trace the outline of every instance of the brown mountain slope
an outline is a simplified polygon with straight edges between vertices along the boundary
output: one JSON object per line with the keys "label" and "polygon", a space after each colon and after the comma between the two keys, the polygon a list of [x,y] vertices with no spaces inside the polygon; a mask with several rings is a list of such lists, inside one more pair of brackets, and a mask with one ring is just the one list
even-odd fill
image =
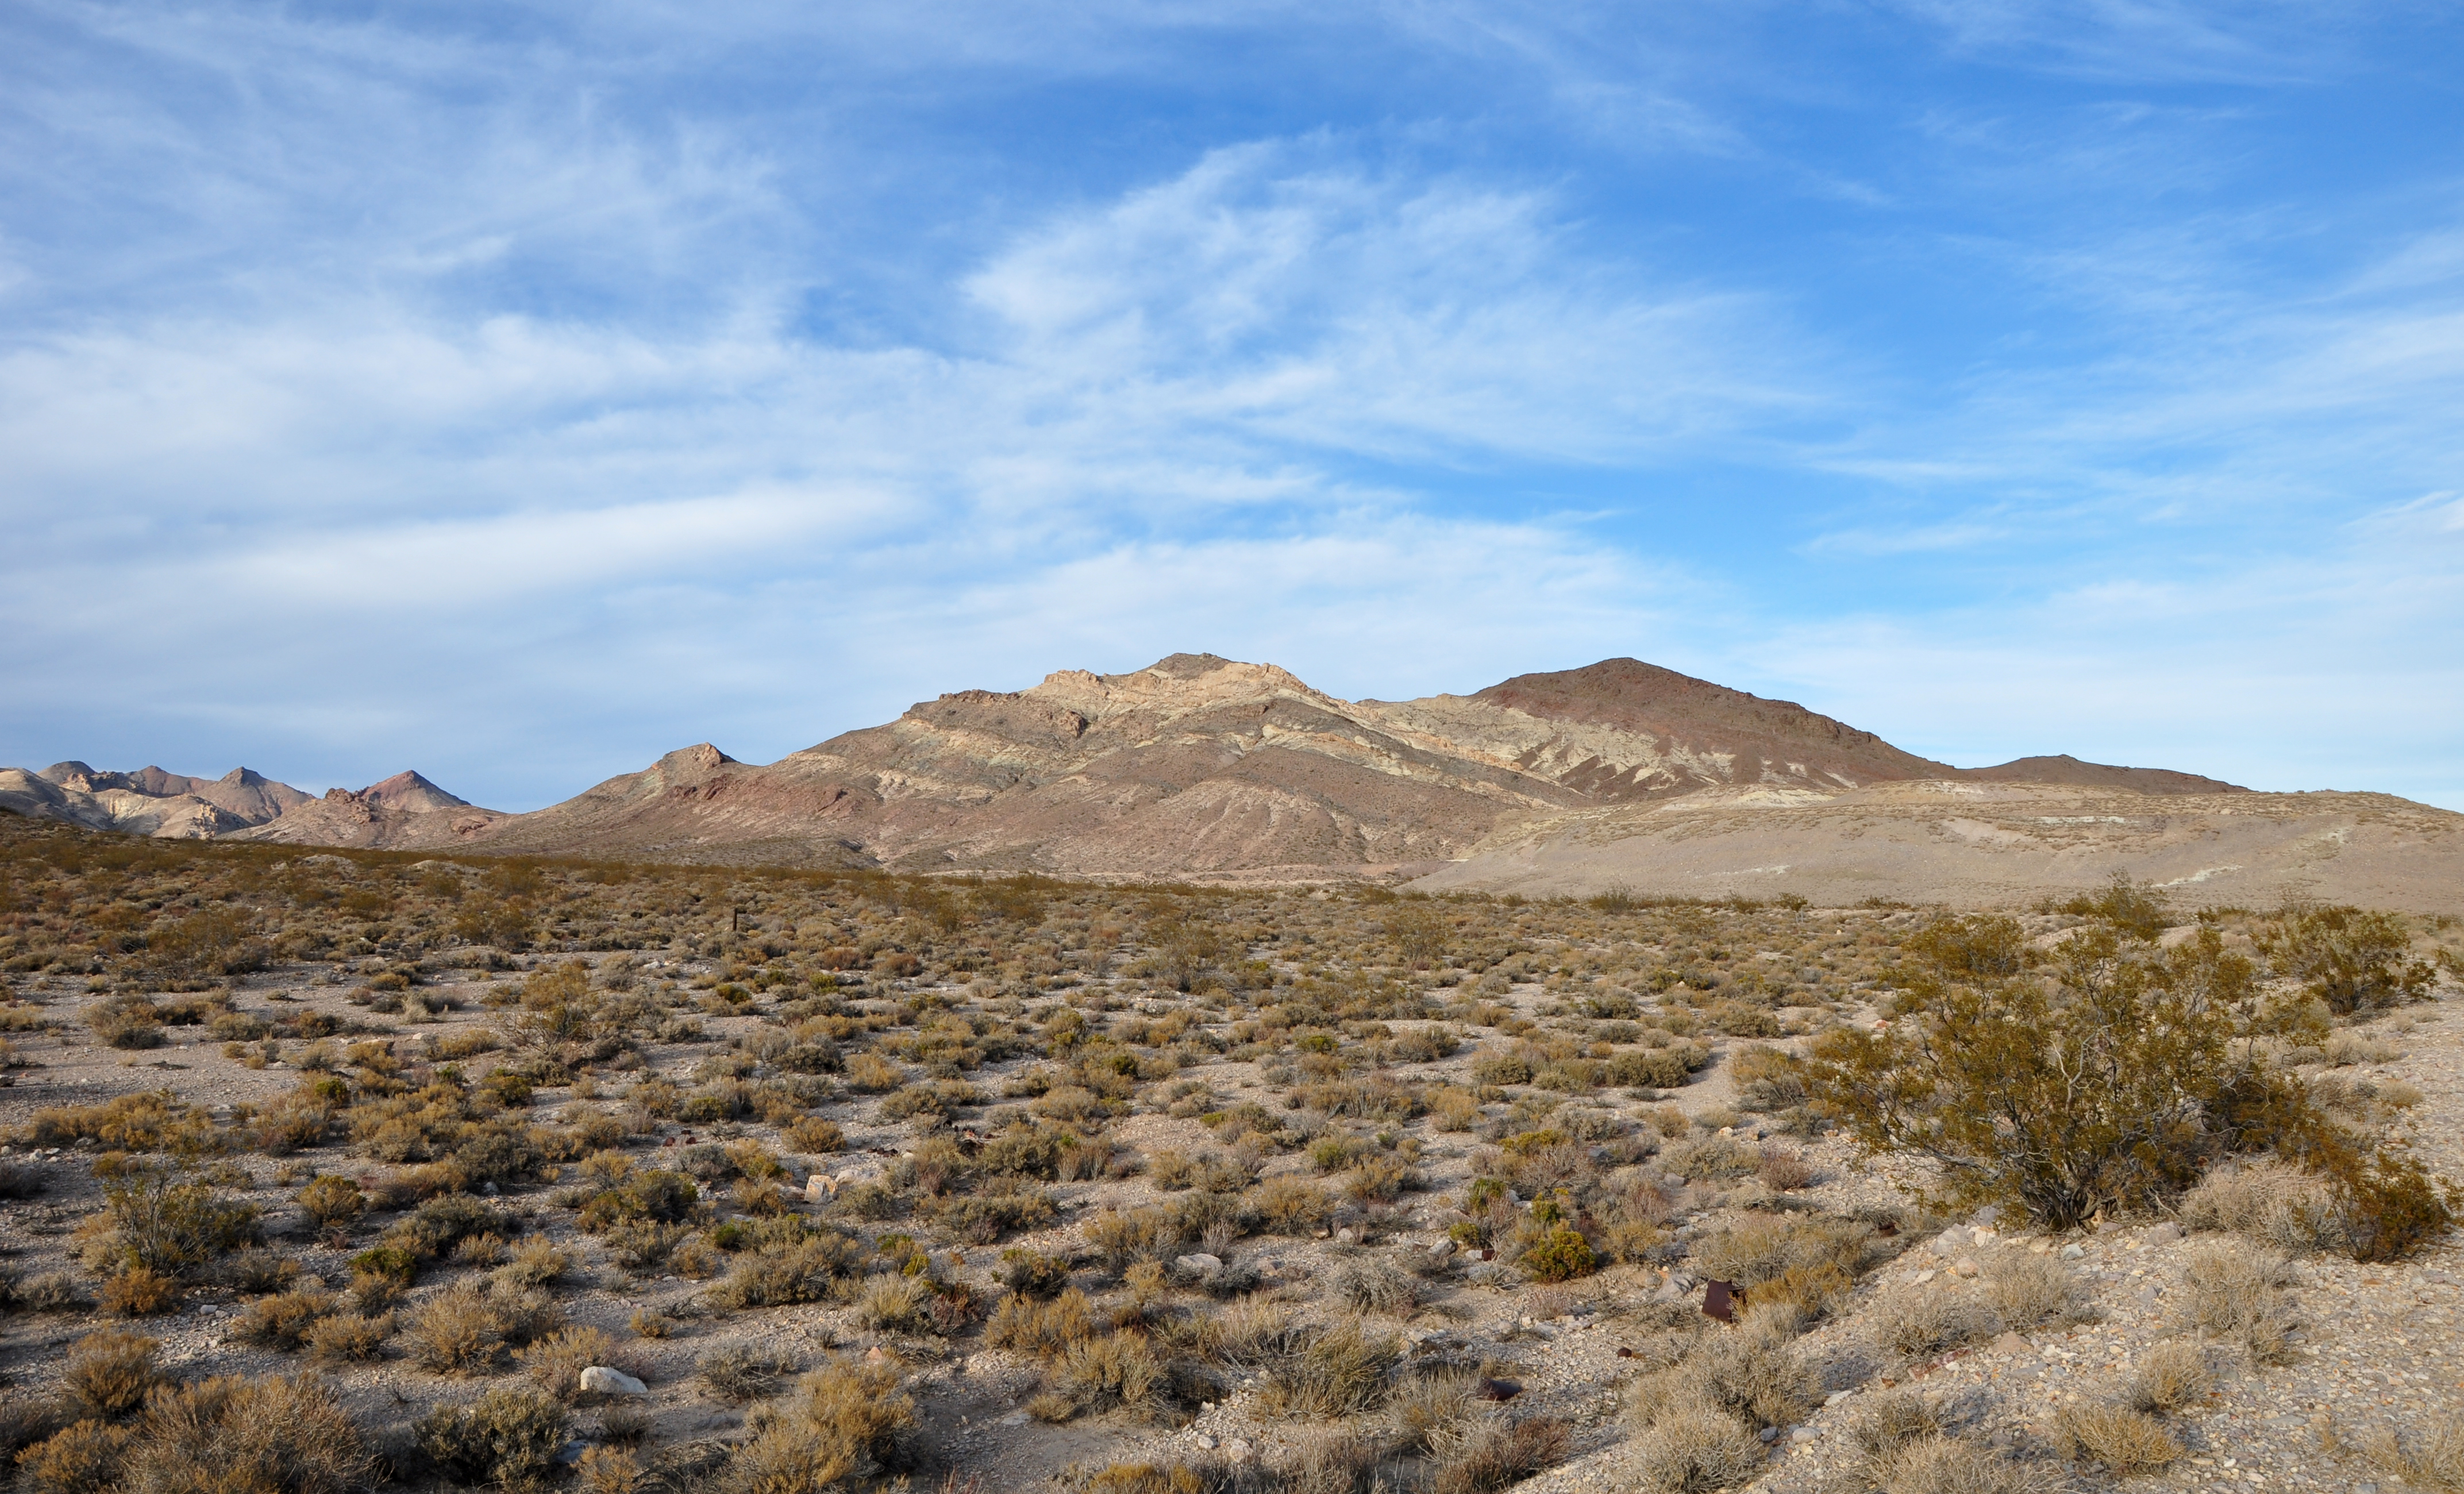
{"label": "brown mountain slope", "polygon": [[376,848],[424,848],[468,843],[511,817],[477,807],[441,789],[414,771],[404,771],[361,790],[331,789],[320,799],[307,801],[269,822],[231,833],[230,838],[294,844]]}
{"label": "brown mountain slope", "polygon": [[1957,773],[1826,716],[1627,659],[1509,680],[1475,694],[1397,702],[1337,700],[1274,667],[1183,653],[1119,676],[1064,670],[1025,692],[962,691],[915,705],[891,724],[848,733],[766,766],[740,763],[704,743],[551,807],[489,825],[429,821],[439,844],[468,843],[497,850],[812,865],[882,865],[902,869],[1022,868],[1118,875],[1315,875],[1439,867],[1506,828],[1573,812],[1742,786],[1816,794]]}
{"label": "brown mountain slope", "polygon": [[2241,786],[2210,778],[2170,770],[2110,766],[2085,762],[2066,755],[2019,758],[1996,766],[1958,771],[1957,777],[1974,781],[2029,782],[2123,790],[2152,795],[2197,795],[2252,792]]}

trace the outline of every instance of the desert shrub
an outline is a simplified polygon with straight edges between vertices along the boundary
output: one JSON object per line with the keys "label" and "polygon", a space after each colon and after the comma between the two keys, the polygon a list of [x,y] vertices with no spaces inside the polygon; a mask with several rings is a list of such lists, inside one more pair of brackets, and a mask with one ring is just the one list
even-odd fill
{"label": "desert shrub", "polygon": [[1088,1244],[1103,1252],[1111,1269],[1118,1270],[1136,1261],[1156,1261],[1178,1250],[1185,1241],[1177,1215],[1164,1208],[1153,1207],[1122,1211],[1107,1207],[1086,1225],[1084,1233]]}
{"label": "desert shrub", "polygon": [[518,1351],[516,1356],[530,1378],[541,1388],[568,1404],[581,1394],[580,1378],[583,1369],[594,1366],[607,1366],[631,1372],[633,1356],[610,1333],[591,1326],[569,1326],[541,1338]]}
{"label": "desert shrub", "polygon": [[135,1152],[168,1151],[184,1154],[220,1151],[222,1142],[206,1111],[165,1093],[143,1093],[122,1096],[95,1106],[49,1107],[38,1109],[16,1138],[33,1146],[69,1146],[84,1138],[106,1150]]}
{"label": "desert shrub", "polygon": [[926,1308],[933,1294],[923,1281],[907,1275],[889,1275],[872,1278],[857,1300],[856,1314],[860,1325],[871,1330],[920,1332],[929,1330],[931,1325]]}
{"label": "desert shrub", "polygon": [[576,1462],[577,1483],[588,1494],[632,1494],[648,1481],[649,1473],[638,1455],[627,1448],[603,1442],[584,1448]]}
{"label": "desert shrub", "polygon": [[627,1220],[676,1222],[693,1218],[699,1201],[699,1190],[692,1178],[683,1173],[667,1170],[650,1170],[629,1175],[616,1185],[593,1197],[581,1211],[578,1221],[584,1230],[603,1231]]}
{"label": "desert shrub", "polygon": [[341,1494],[365,1486],[374,1468],[357,1426],[334,1391],[317,1378],[306,1376],[248,1378],[214,1377],[160,1394],[150,1400],[127,1461],[124,1486],[131,1494],[191,1494],[198,1490],[244,1490],[255,1494]]}
{"label": "desert shrub", "polygon": [[80,1310],[92,1305],[75,1277],[65,1272],[42,1272],[14,1283],[0,1279],[6,1290],[0,1292],[0,1302],[18,1310],[44,1312],[60,1312]]}
{"label": "desert shrub", "polygon": [[1900,998],[1901,1020],[1882,1032],[1838,1028],[1816,1039],[1806,1076],[1810,1093],[1868,1149],[1915,1151],[1942,1165],[1947,1197],[1962,1203],[2004,1202],[2055,1228],[2072,1228],[2097,1209],[2140,1206],[2175,1197],[2221,1150],[2263,1144],[2306,1120],[2306,1109],[2287,1082],[2268,1071],[2254,1044],[2236,1042],[2238,1016],[2256,997],[2251,963],[2228,952],[2211,927],[2169,953],[2125,951],[2112,928],[2093,924],[2077,932],[2058,951],[2056,981],[1974,975],[1939,961]]}
{"label": "desert shrub", "polygon": [[561,1280],[573,1269],[573,1259],[543,1235],[533,1234],[509,1251],[509,1259],[494,1272],[495,1280],[525,1287],[546,1286]]}
{"label": "desert shrub", "polygon": [[1941,1405],[1915,1391],[1888,1390],[1864,1397],[1846,1427],[1851,1440],[1868,1460],[1886,1458],[1914,1443],[1943,1435],[1945,1422]]}
{"label": "desert shrub", "polygon": [[1348,1321],[1307,1331],[1296,1351],[1279,1356],[1267,1371],[1265,1401],[1272,1411],[1327,1418],[1350,1416],[1377,1407],[1389,1390],[1389,1377],[1400,1355],[1399,1346],[1395,1339],[1372,1336],[1356,1322]]}
{"label": "desert shrub", "polygon": [[2002,1330],[2003,1324],[1990,1303],[1961,1290],[1908,1288],[1881,1299],[1869,1312],[1870,1330],[1880,1345],[1902,1355],[1920,1356],[1991,1337]]}
{"label": "desert shrub", "polygon": [[1559,1226],[1549,1230],[1528,1246],[1521,1257],[1521,1265],[1536,1279],[1545,1282],[1560,1282],[1587,1275],[1596,1268],[1596,1260],[1589,1241],[1581,1233],[1570,1227]]}
{"label": "desert shrub", "polygon": [[257,1213],[252,1205],[229,1198],[208,1184],[179,1181],[171,1171],[138,1167],[105,1186],[103,1218],[109,1232],[97,1242],[104,1256],[177,1279],[259,1239]]}
{"label": "desert shrub", "polygon": [[490,1373],[499,1366],[507,1350],[544,1337],[561,1326],[561,1312],[542,1294],[500,1288],[491,1289],[468,1281],[451,1285],[412,1313],[406,1330],[414,1361],[434,1373],[462,1374]]}
{"label": "desert shrub", "polygon": [[1661,1163],[1669,1173],[1691,1179],[1740,1179],[1756,1175],[1763,1162],[1759,1151],[1732,1138],[1714,1134],[1695,1138],[1668,1148],[1661,1155]]}
{"label": "desert shrub", "polygon": [[2287,1338],[2295,1324],[2282,1294],[2286,1269],[2282,1260],[2239,1242],[2212,1241],[2196,1246],[2185,1260],[2180,1309],[2189,1325],[2239,1346],[2260,1364],[2281,1363],[2290,1355]]}
{"label": "desert shrub", "polygon": [[1069,1266],[1066,1259],[1014,1246],[1001,1252],[1001,1280],[1011,1292],[1029,1298],[1047,1298],[1057,1295],[1068,1285]]}
{"label": "desert shrub", "polygon": [[1885,1454],[1868,1459],[1864,1471],[1866,1481],[1889,1494],[2047,1494],[2062,1485],[2057,1477],[1965,1438],[1937,1435],[1915,1439]]}
{"label": "desert shrub", "polygon": [[1980,1282],[1985,1298],[2006,1328],[2027,1328],[2048,1320],[2077,1321],[2087,1301],[2084,1285],[2073,1271],[2053,1257],[2005,1251],[1992,1261]]}
{"label": "desert shrub", "polygon": [[854,1272],[861,1263],[861,1248],[846,1236],[830,1231],[778,1249],[766,1250],[738,1262],[710,1292],[713,1301],[733,1309],[827,1301],[835,1278]]}
{"label": "desert shrub", "polygon": [[99,1302],[105,1311],[121,1317],[140,1317],[156,1315],[172,1309],[178,1305],[180,1289],[176,1282],[145,1265],[138,1263],[104,1281]]}
{"label": "desert shrub", "polygon": [[1467,1368],[1445,1368],[1434,1372],[1399,1376],[1391,1388],[1384,1415],[1397,1444],[1404,1451],[1431,1451],[1440,1447],[1483,1411],[1485,1405],[1475,1396],[1480,1377]]}
{"label": "desert shrub", "polygon": [[272,1248],[253,1247],[234,1252],[217,1263],[215,1273],[222,1283],[241,1294],[261,1295],[289,1289],[303,1272],[297,1261]]}
{"label": "desert shrub", "polygon": [[2255,942],[2278,972],[2302,982],[2307,992],[2341,1016],[2390,1007],[2424,999],[2436,977],[2429,963],[2409,958],[2411,937],[2402,915],[2343,906],[2290,911],[2261,927]]}
{"label": "desert shrub", "polygon": [[564,1441],[569,1414],[561,1401],[530,1386],[506,1386],[492,1390],[468,1406],[439,1404],[413,1425],[418,1447],[462,1483],[495,1483],[508,1489],[527,1488],[546,1479]]}
{"label": "desert shrub", "polygon": [[1562,1461],[1572,1439],[1568,1422],[1553,1417],[1538,1416],[1516,1419],[1484,1419],[1466,1424],[1458,1435],[1441,1438],[1436,1449],[1436,1472],[1430,1485],[1433,1494],[1492,1494]]}
{"label": "desert shrub", "polygon": [[2361,1442],[2361,1452],[2382,1470],[2411,1486],[2449,1493],[2464,1489],[2464,1418],[2452,1414],[2405,1429],[2380,1428]]}
{"label": "desert shrub", "polygon": [[2403,1259],[2439,1240],[2454,1225],[2464,1197],[2453,1183],[2430,1174],[2415,1158],[2383,1149],[2368,1154],[2328,1138],[2312,1147],[2310,1160],[2325,1178],[2334,1206],[2334,1228],[2343,1238],[2345,1251],[2360,1262],[2383,1262]]}
{"label": "desert shrub", "polygon": [[1417,1304],[1419,1285],[1413,1276],[1382,1260],[1365,1259],[1346,1263],[1337,1268],[1331,1283],[1334,1294],[1357,1312],[1407,1313]]}
{"label": "desert shrub", "polygon": [[947,1232],[969,1244],[990,1244],[1013,1233],[1045,1227],[1058,1217],[1058,1208],[1050,1193],[1033,1187],[946,1197],[922,1212]]}
{"label": "desert shrub", "polygon": [[903,1461],[904,1445],[921,1422],[913,1398],[898,1389],[896,1373],[889,1368],[834,1363],[804,1377],[771,1414],[760,1418],[756,1435],[738,1449],[720,1477],[720,1487],[730,1494],[825,1494],[876,1475]]}
{"label": "desert shrub", "polygon": [[318,1362],[332,1364],[373,1361],[381,1355],[383,1344],[391,1333],[395,1321],[390,1313],[370,1316],[360,1313],[338,1313],[318,1320],[305,1330],[304,1343]]}
{"label": "desert shrub", "polygon": [[86,1009],[84,1021],[98,1042],[116,1049],[143,1049],[161,1046],[166,1041],[156,1005],[149,997],[133,995],[109,998]]}
{"label": "desert shrub", "polygon": [[483,1236],[502,1237],[514,1231],[514,1222],[505,1213],[471,1196],[455,1194],[430,1198],[385,1231],[386,1241],[424,1258],[445,1257],[467,1239]]}
{"label": "desert shrub", "polygon": [[234,1327],[234,1337],[261,1347],[295,1352],[305,1346],[309,1332],[318,1322],[338,1310],[335,1300],[320,1289],[265,1295],[250,1305],[239,1316]]}
{"label": "desert shrub", "polygon": [[2156,1413],[2176,1413],[2193,1406],[2205,1396],[2215,1381],[2202,1346],[2187,1339],[2170,1339],[2152,1344],[2143,1355],[2126,1390],[2125,1401],[2134,1410]]}
{"label": "desert shrub", "polygon": [[35,1494],[108,1494],[119,1487],[122,1461],[135,1436],[131,1429],[85,1419],[18,1453],[16,1459],[24,1484]]}
{"label": "desert shrub", "polygon": [[1334,1203],[1323,1189],[1292,1175],[1279,1175],[1266,1179],[1246,1197],[1258,1217],[1261,1229],[1272,1233],[1296,1236],[1310,1234],[1330,1218]]}
{"label": "desert shrub", "polygon": [[1699,1494],[1742,1483],[1763,1471],[1769,1452],[1756,1434],[1737,1419],[1690,1405],[1655,1420],[1637,1437],[1636,1475],[1640,1485],[1654,1494]]}
{"label": "desert shrub", "polygon": [[1170,1395],[1169,1368],[1146,1337],[1130,1331],[1087,1337],[1071,1344],[1053,1361],[1042,1393],[1029,1401],[1029,1410],[1042,1420],[1060,1421],[1119,1406],[1152,1410]]}
{"label": "desert shrub", "polygon": [[1696,1240],[1688,1255],[1691,1267],[1700,1275],[1751,1288],[1765,1286],[1792,1271],[1829,1266],[1852,1282],[1877,1252],[1874,1227],[1857,1220],[1784,1214],[1748,1214]]}
{"label": "desert shrub", "polygon": [[842,1128],[836,1123],[814,1116],[805,1116],[798,1119],[787,1128],[786,1138],[790,1146],[800,1152],[811,1153],[828,1153],[840,1152],[845,1149],[845,1135]]}
{"label": "desert shrub", "polygon": [[109,1329],[81,1338],[71,1350],[63,1374],[64,1388],[74,1403],[96,1416],[113,1419],[137,1410],[150,1391],[165,1381],[153,1359],[159,1345],[154,1339],[124,1330]]}
{"label": "desert shrub", "polygon": [[1021,1350],[1048,1360],[1089,1336],[1093,1330],[1089,1300],[1073,1287],[1046,1301],[1016,1293],[1002,1300],[995,1308],[986,1329],[986,1342],[995,1347]]}
{"label": "desert shrub", "polygon": [[785,1375],[795,1373],[793,1361],[775,1351],[760,1351],[740,1343],[724,1344],[699,1356],[695,1362],[696,1373],[705,1385],[724,1399],[743,1403],[768,1395]]}
{"label": "desert shrub", "polygon": [[2232,1232],[2263,1246],[2292,1254],[2342,1248],[2347,1243],[2337,1221],[2335,1200],[2326,1179],[2283,1161],[2260,1160],[2223,1166],[2211,1172],[2184,1197],[2179,1209],[2182,1221],[2192,1228]]}
{"label": "desert shrub", "polygon": [[1789,1340],[1796,1325],[1793,1315],[1768,1316],[1753,1313],[1729,1331],[1703,1336],[1674,1363],[1639,1377],[1629,1389],[1629,1411],[1648,1430],[1691,1411],[1705,1411],[1745,1426],[1749,1432],[1760,1427],[1790,1425],[1804,1418],[1818,1400],[1814,1376]]}
{"label": "desert shrub", "polygon": [[2122,1478],[2153,1472],[2169,1465],[2182,1455],[2182,1448],[2161,1422],[2145,1413],[2124,1406],[2094,1401],[2065,1403],[2056,1412],[2055,1426],[2057,1440],[2071,1457],[2095,1460]]}

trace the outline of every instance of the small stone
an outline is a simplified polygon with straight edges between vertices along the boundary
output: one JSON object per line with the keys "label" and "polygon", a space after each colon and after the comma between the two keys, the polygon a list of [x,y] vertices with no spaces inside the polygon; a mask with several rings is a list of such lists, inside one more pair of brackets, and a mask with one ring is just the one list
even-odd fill
{"label": "small stone", "polygon": [[1017,1426],[1025,1424],[1030,1418],[1028,1413],[1023,1410],[1017,1410],[999,1418],[998,1424],[1004,1426]]}
{"label": "small stone", "polygon": [[638,1396],[648,1395],[648,1388],[644,1381],[614,1368],[603,1366],[591,1366],[583,1370],[580,1376],[580,1389],[587,1393]]}
{"label": "small stone", "polygon": [[1938,1273],[1935,1269],[1928,1268],[1918,1273],[1914,1280],[1916,1284],[1921,1285],[1928,1283],[1934,1279]]}
{"label": "small stone", "polygon": [[2143,1237],[2148,1244],[2163,1244],[2176,1241],[2183,1238],[2183,1231],[2179,1225],[2171,1222],[2166,1222],[2150,1227]]}
{"label": "small stone", "polygon": [[1360,1234],[1354,1227],[1347,1225],[1335,1230],[1333,1237],[1334,1242],[1341,1245],[1351,1245],[1359,1243]]}
{"label": "small stone", "polygon": [[1224,1263],[1221,1258],[1213,1254],[1200,1252],[1181,1256],[1175,1261],[1175,1269],[1184,1276],[1198,1278],[1209,1278],[1221,1272],[1224,1267]]}
{"label": "small stone", "polygon": [[1213,1450],[1219,1445],[1218,1439],[1211,1435],[1200,1433],[1194,1439],[1196,1445],[1202,1449]]}
{"label": "small stone", "polygon": [[1980,1267],[1972,1258],[1962,1258],[1955,1263],[1951,1268],[1954,1274],[1964,1279],[1972,1279],[1979,1275]]}
{"label": "small stone", "polygon": [[1253,1448],[1246,1440],[1235,1438],[1224,1443],[1222,1449],[1230,1459],[1236,1461],[1244,1461],[1252,1456]]}
{"label": "small stone", "polygon": [[2061,1259],[2068,1261],[2076,1261],[2083,1258],[2085,1254],[2084,1247],[2076,1243],[2063,1246],[2060,1255]]}

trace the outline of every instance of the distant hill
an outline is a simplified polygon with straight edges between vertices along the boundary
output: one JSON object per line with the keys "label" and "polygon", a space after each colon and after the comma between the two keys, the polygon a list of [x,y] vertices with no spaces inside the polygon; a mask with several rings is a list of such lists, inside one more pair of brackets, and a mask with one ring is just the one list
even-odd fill
{"label": "distant hill", "polygon": [[1698,896],[1793,891],[1829,901],[1912,894],[1956,901],[2094,885],[2118,868],[2175,880],[2206,896],[2336,895],[2349,882],[2404,904],[2453,896],[2464,818],[2377,795],[2265,795],[2190,773],[2037,757],[1969,771],[1921,758],[1837,719],[1629,659],[1511,678],[1473,693],[1395,702],[1333,698],[1274,666],[1178,653],[1123,675],[1063,670],[1023,692],[957,691],[765,765],[697,743],[539,811],[513,816],[473,806],[413,773],[314,799],[242,770],[211,782],[165,773],[99,774],[82,764],[0,772],[0,805],[144,834],[206,834],[289,843],[727,863],[1218,879],[1426,878],[1425,886],[1585,892],[1615,884]]}
{"label": "distant hill", "polygon": [[33,816],[151,837],[199,839],[243,836],[305,844],[366,846],[442,844],[462,837],[449,823],[490,824],[505,817],[469,805],[414,772],[404,772],[361,791],[330,790],[321,799],[242,767],[215,780],[187,777],[151,766],[129,773],[103,771],[71,759],[38,772],[0,768],[0,806]]}

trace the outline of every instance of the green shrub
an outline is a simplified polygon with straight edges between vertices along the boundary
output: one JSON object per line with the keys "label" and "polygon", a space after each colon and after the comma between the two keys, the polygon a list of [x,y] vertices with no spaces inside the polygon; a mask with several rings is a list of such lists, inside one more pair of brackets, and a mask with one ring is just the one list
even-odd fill
{"label": "green shrub", "polygon": [[2255,942],[2278,972],[2301,981],[2307,991],[2338,1015],[2352,1015],[2425,1000],[2436,975],[2429,963],[2409,958],[2411,936],[2401,914],[2337,906],[2287,912],[2261,928]]}
{"label": "green shrub", "polygon": [[1918,1152],[1942,1166],[1945,1195],[1957,1205],[2002,1202],[2051,1227],[2072,1228],[2097,1211],[2163,1203],[2195,1182],[2203,1165],[2229,1149],[2257,1150],[2312,1125],[2297,1087],[2269,1071],[2255,1046],[2238,1039],[2240,1019],[2256,1000],[2255,971],[2210,929],[2170,953],[2125,951],[2113,929],[2096,924],[2079,929],[2057,953],[2057,981],[1976,975],[1939,960],[1898,1000],[1899,1019],[1885,1032],[1839,1028],[1816,1040],[1806,1076],[1809,1092],[1868,1149]]}
{"label": "green shrub", "polygon": [[1595,1269],[1595,1259],[1589,1241],[1576,1230],[1560,1227],[1550,1231],[1525,1250],[1521,1264],[1536,1279],[1547,1282],[1559,1282],[1587,1275]]}

